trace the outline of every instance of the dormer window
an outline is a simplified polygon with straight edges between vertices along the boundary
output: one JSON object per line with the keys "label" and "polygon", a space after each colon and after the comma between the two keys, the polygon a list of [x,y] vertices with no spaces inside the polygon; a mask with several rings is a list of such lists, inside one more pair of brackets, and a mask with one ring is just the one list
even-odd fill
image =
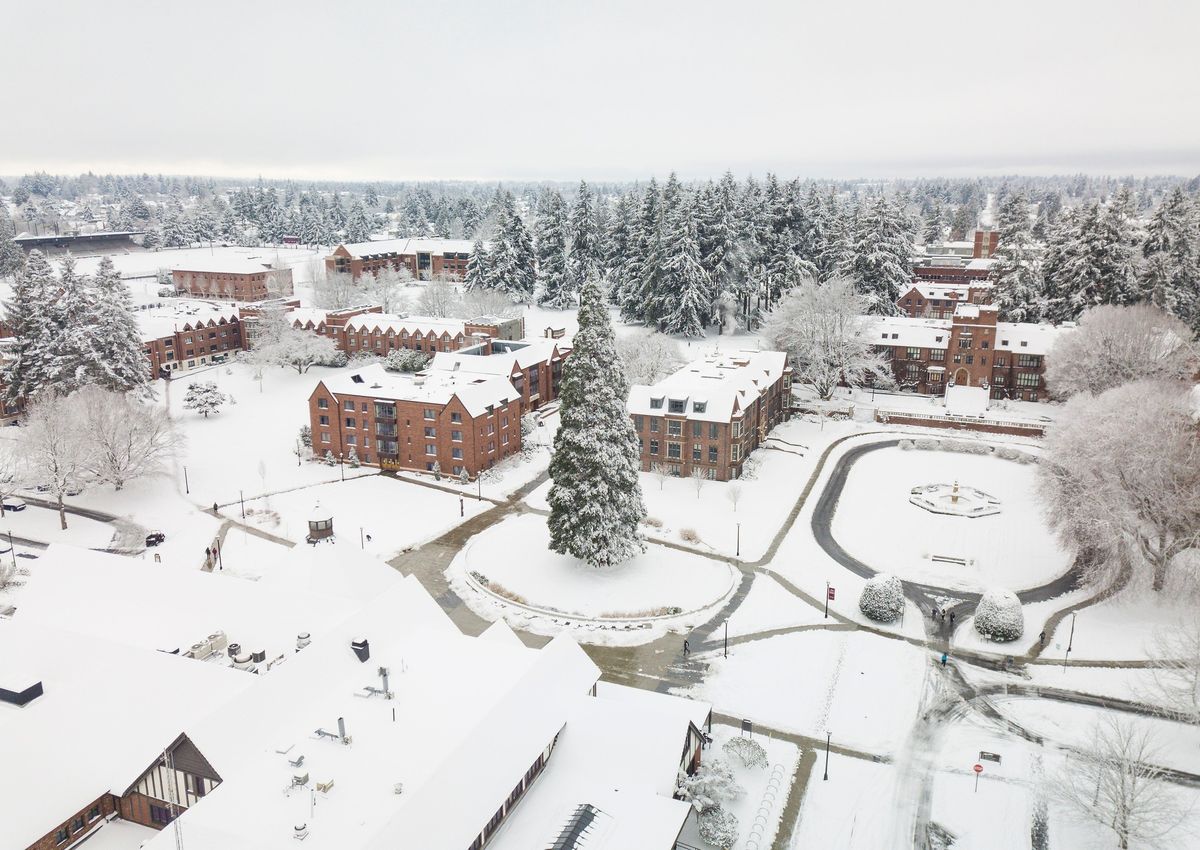
{"label": "dormer window", "polygon": [[706,412],[707,403],[698,401],[693,403],[693,413],[702,413]]}
{"label": "dormer window", "polygon": [[679,414],[685,413],[686,409],[686,400],[671,399],[669,402],[669,406],[668,410],[670,413]]}
{"label": "dormer window", "polygon": [[650,407],[653,409],[660,409],[663,407],[663,403],[664,399],[661,397],[656,398],[650,398]]}

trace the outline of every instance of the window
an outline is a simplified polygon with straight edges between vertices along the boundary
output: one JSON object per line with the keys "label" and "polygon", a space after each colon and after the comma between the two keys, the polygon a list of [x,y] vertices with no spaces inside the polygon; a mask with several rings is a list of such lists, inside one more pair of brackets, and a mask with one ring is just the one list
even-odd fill
{"label": "window", "polygon": [[1003,367],[1007,365],[1007,357],[997,356],[994,361],[995,366],[999,367]]}
{"label": "window", "polygon": [[667,455],[669,459],[681,459],[681,444],[672,442],[673,443],[668,443],[668,453]]}
{"label": "window", "polygon": [[425,455],[437,455],[437,449],[436,444],[427,444],[425,447]]}
{"label": "window", "polygon": [[1000,345],[1003,347],[1008,347],[1009,345],[1009,340],[1005,339],[1004,339],[1000,341]]}
{"label": "window", "polygon": [[493,440],[488,442],[487,451],[490,452],[495,452],[495,441]]}
{"label": "window", "polygon": [[101,816],[101,809],[99,805],[94,805],[89,809],[87,817],[89,821],[95,820]]}
{"label": "window", "polygon": [[686,409],[686,400],[681,400],[671,399],[669,402],[668,412],[677,414],[684,413]]}
{"label": "window", "polygon": [[321,432],[320,436],[321,438],[321,442],[326,443],[330,443],[330,432]]}
{"label": "window", "polygon": [[698,413],[702,413],[706,412],[707,402],[697,401],[693,403],[693,412]]}
{"label": "window", "polygon": [[659,419],[653,416],[650,420],[650,431],[653,433],[657,433],[659,430]]}
{"label": "window", "polygon": [[990,340],[982,340],[980,345],[981,349],[986,349],[990,348]]}
{"label": "window", "polygon": [[510,440],[508,433],[503,433],[501,440],[502,445],[508,445]]}
{"label": "window", "polygon": [[426,439],[431,439],[436,437],[436,428],[432,427],[424,427],[424,435]]}
{"label": "window", "polygon": [[916,381],[920,379],[921,369],[921,364],[913,362],[911,362],[906,365],[906,379],[910,381]]}
{"label": "window", "polygon": [[655,440],[650,440],[650,455],[659,455],[659,441]]}
{"label": "window", "polygon": [[703,453],[702,455],[703,450],[702,445],[697,443],[693,445],[692,456],[692,462],[700,462],[702,459]]}
{"label": "window", "polygon": [[326,415],[319,415],[319,425],[326,426],[329,424],[329,417]]}
{"label": "window", "polygon": [[668,436],[682,436],[682,422],[678,420],[668,420]]}
{"label": "window", "polygon": [[651,398],[650,403],[651,409],[660,409],[663,407],[663,403],[664,399],[661,397],[656,398]]}
{"label": "window", "polygon": [[974,363],[974,359],[973,355],[967,355],[965,359],[965,362],[969,365]]}
{"label": "window", "polygon": [[355,412],[355,404],[353,400],[346,400],[343,405],[343,410],[350,412]]}
{"label": "window", "polygon": [[[423,415],[424,419],[428,420],[432,420],[436,418],[436,413],[434,409],[425,408]],[[452,421],[457,421],[452,417]]]}
{"label": "window", "polygon": [[993,383],[999,385],[1003,386],[1005,383],[1005,374],[1000,373],[993,376]]}
{"label": "window", "polygon": [[921,349],[918,347],[907,347],[906,352],[906,359],[911,360],[920,360],[920,355]]}
{"label": "window", "polygon": [[740,446],[736,444],[731,446],[731,462],[738,462],[740,459]]}
{"label": "window", "polygon": [[356,435],[351,434],[347,436],[345,441],[347,445],[352,446],[356,446]]}
{"label": "window", "polygon": [[363,401],[360,406],[360,412],[365,414],[369,412],[368,403]]}
{"label": "window", "polygon": [[899,338],[898,337],[898,333],[891,333],[890,338],[894,340]]}
{"label": "window", "polygon": [[353,428],[357,427],[356,423],[356,419],[352,417],[346,417],[345,420],[345,427],[349,428]]}
{"label": "window", "polygon": [[154,805],[150,805],[150,815],[152,823],[165,824],[170,823],[172,819],[171,814],[168,808]]}
{"label": "window", "polygon": [[710,444],[708,447],[708,463],[714,464],[718,462],[718,446]]}
{"label": "window", "polygon": [[692,423],[692,436],[698,438],[702,435],[702,423],[697,421]]}
{"label": "window", "polygon": [[457,412],[452,412],[450,418],[451,423],[461,423],[462,421],[461,413]]}
{"label": "window", "polygon": [[1026,388],[1035,388],[1040,386],[1040,376],[1035,373],[1018,373],[1016,376],[1016,386]]}
{"label": "window", "polygon": [[463,449],[455,446],[452,450],[452,455],[451,455],[453,459],[463,459]]}
{"label": "window", "polygon": [[323,398],[319,398],[317,402],[318,409],[328,409],[329,405],[328,399]]}
{"label": "window", "polygon": [[71,826],[71,832],[81,832],[85,827],[86,824],[84,815],[79,815],[73,819]]}
{"label": "window", "polygon": [[1020,343],[1020,347],[1027,347],[1029,341],[1023,340]]}
{"label": "window", "polygon": [[968,349],[972,348],[972,339],[968,337],[964,337],[959,339],[958,346],[961,349]]}
{"label": "window", "polygon": [[931,361],[944,361],[946,356],[946,349],[930,349],[930,357]]}
{"label": "window", "polygon": [[1024,354],[1018,354],[1016,364],[1020,368],[1037,368],[1040,364],[1040,357],[1036,355]]}
{"label": "window", "polygon": [[643,416],[639,415],[635,415],[633,418],[635,427],[635,430],[639,431],[639,432],[643,430]]}
{"label": "window", "polygon": [[56,836],[56,843],[66,843],[70,838],[70,832],[69,828],[64,826],[57,831]]}
{"label": "window", "polygon": [[[451,430],[451,437],[452,441],[458,442],[462,441],[462,430]],[[430,428],[425,430],[431,430]]]}
{"label": "window", "polygon": [[740,421],[736,421],[732,423],[732,432],[731,436],[736,439],[742,437],[742,427],[743,423]]}
{"label": "window", "polygon": [[709,439],[717,439],[719,431],[718,430],[718,424],[714,422],[709,424]]}

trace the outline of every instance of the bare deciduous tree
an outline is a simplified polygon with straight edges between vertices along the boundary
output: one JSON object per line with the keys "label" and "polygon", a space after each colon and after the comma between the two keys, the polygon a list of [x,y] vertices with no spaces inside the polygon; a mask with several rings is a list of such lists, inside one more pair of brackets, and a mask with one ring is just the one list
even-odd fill
{"label": "bare deciduous tree", "polygon": [[669,336],[653,331],[647,333],[618,338],[617,349],[623,363],[631,384],[652,385],[677,370],[683,362],[677,342]]}
{"label": "bare deciduous tree", "polygon": [[407,309],[409,298],[406,289],[412,280],[412,276],[406,266],[398,269],[389,267],[381,270],[374,274],[364,274],[360,280],[362,291],[366,301],[381,306],[385,314],[394,314],[403,312]]}
{"label": "bare deciduous tree", "polygon": [[763,336],[776,348],[787,352],[795,368],[795,381],[812,385],[820,399],[830,399],[841,382],[858,387],[872,377],[876,385],[891,386],[895,383],[890,368],[875,348],[870,336],[871,325],[862,318],[869,308],[869,300],[858,294],[850,281],[835,278],[822,284],[808,278],[785,294],[763,322]]}
{"label": "bare deciduous tree", "polygon": [[1161,707],[1164,715],[1193,724],[1200,724],[1200,619],[1191,616],[1172,626],[1163,628],[1156,632],[1151,653],[1157,666],[1152,669],[1152,684],[1147,693],[1148,700]]}
{"label": "bare deciduous tree", "polygon": [[144,404],[126,394],[110,392],[95,386],[87,386],[68,398],[82,418],[86,437],[93,443],[84,463],[86,474],[95,480],[111,484],[119,491],[129,480],[161,472],[166,461],[175,455],[184,443],[183,437],[176,431],[165,410]]}
{"label": "bare deciduous tree", "polygon": [[742,488],[739,482],[731,482],[728,486],[726,492],[727,497],[733,506],[733,512],[737,513],[737,507],[742,495]]}
{"label": "bare deciduous tree", "polygon": [[1097,396],[1083,394],[1072,397],[1046,435],[1046,461],[1039,465],[1039,490],[1051,521],[1066,543],[1087,554],[1093,579],[1105,579],[1118,562],[1123,548],[1132,550],[1131,562],[1149,567],[1155,590],[1162,590],[1170,564],[1177,554],[1200,547],[1200,427],[1191,414],[1188,384],[1144,380],[1111,389]]}
{"label": "bare deciduous tree", "polygon": [[326,309],[337,309],[352,306],[366,300],[362,288],[349,273],[327,272],[322,268],[312,279],[313,302],[315,306]]}
{"label": "bare deciduous tree", "polygon": [[71,399],[52,393],[44,393],[32,402],[28,410],[26,425],[22,432],[20,448],[22,462],[28,479],[45,485],[56,501],[62,530],[67,530],[64,496],[83,476],[91,462],[92,446],[86,431],[86,425],[77,405]]}
{"label": "bare deciduous tree", "polygon": [[706,471],[700,468],[693,468],[691,476],[698,500],[700,498],[701,492],[707,480]]}
{"label": "bare deciduous tree", "polygon": [[1073,754],[1054,782],[1052,791],[1080,815],[1104,825],[1116,834],[1119,848],[1128,848],[1131,841],[1157,842],[1178,827],[1186,813],[1164,779],[1164,770],[1155,763],[1158,759],[1158,749],[1149,730],[1117,718],[1097,723],[1088,747]]}
{"label": "bare deciduous tree", "polygon": [[1200,367],[1193,333],[1185,323],[1149,303],[1126,306],[1102,305],[1090,309],[1080,318],[1078,328],[1062,335],[1046,365],[1047,384],[1054,396],[1066,398],[1081,392],[1097,394],[1119,385],[1143,379],[1187,380]]}
{"label": "bare deciduous tree", "polygon": [[522,309],[520,305],[516,304],[509,295],[498,290],[485,288],[476,288],[463,291],[457,305],[452,308],[452,314],[459,318],[472,319],[488,316],[507,318],[519,315]]}
{"label": "bare deciduous tree", "polygon": [[459,302],[458,296],[453,286],[440,278],[429,281],[422,290],[417,300],[417,309],[423,315],[442,318],[453,316]]}
{"label": "bare deciduous tree", "polygon": [[650,465],[650,471],[657,479],[660,486],[660,490],[664,489],[665,482],[672,474],[670,467],[665,463],[655,462]]}

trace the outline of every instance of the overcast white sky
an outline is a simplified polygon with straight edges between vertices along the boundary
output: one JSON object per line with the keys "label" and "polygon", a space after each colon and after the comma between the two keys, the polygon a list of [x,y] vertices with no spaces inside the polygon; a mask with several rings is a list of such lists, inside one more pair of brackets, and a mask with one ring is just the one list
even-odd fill
{"label": "overcast white sky", "polygon": [[677,171],[687,177],[774,170],[785,176],[895,176],[1076,172],[1196,174],[1200,169],[1200,3],[1189,0],[990,2],[745,0],[490,2],[339,2],[30,0],[5,3],[0,65],[7,93],[0,139],[0,175],[32,170],[197,173],[214,175],[362,179],[625,179]]}

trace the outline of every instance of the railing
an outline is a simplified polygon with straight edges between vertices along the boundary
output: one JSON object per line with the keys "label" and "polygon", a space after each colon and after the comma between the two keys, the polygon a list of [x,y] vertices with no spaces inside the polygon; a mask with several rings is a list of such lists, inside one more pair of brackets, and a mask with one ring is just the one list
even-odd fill
{"label": "railing", "polygon": [[975,425],[982,425],[995,427],[1018,428],[1044,433],[1047,423],[1038,421],[965,416],[952,414],[934,414],[912,411],[876,409],[876,421],[885,422],[890,418],[905,419],[915,419],[925,421],[947,422],[966,426]]}

